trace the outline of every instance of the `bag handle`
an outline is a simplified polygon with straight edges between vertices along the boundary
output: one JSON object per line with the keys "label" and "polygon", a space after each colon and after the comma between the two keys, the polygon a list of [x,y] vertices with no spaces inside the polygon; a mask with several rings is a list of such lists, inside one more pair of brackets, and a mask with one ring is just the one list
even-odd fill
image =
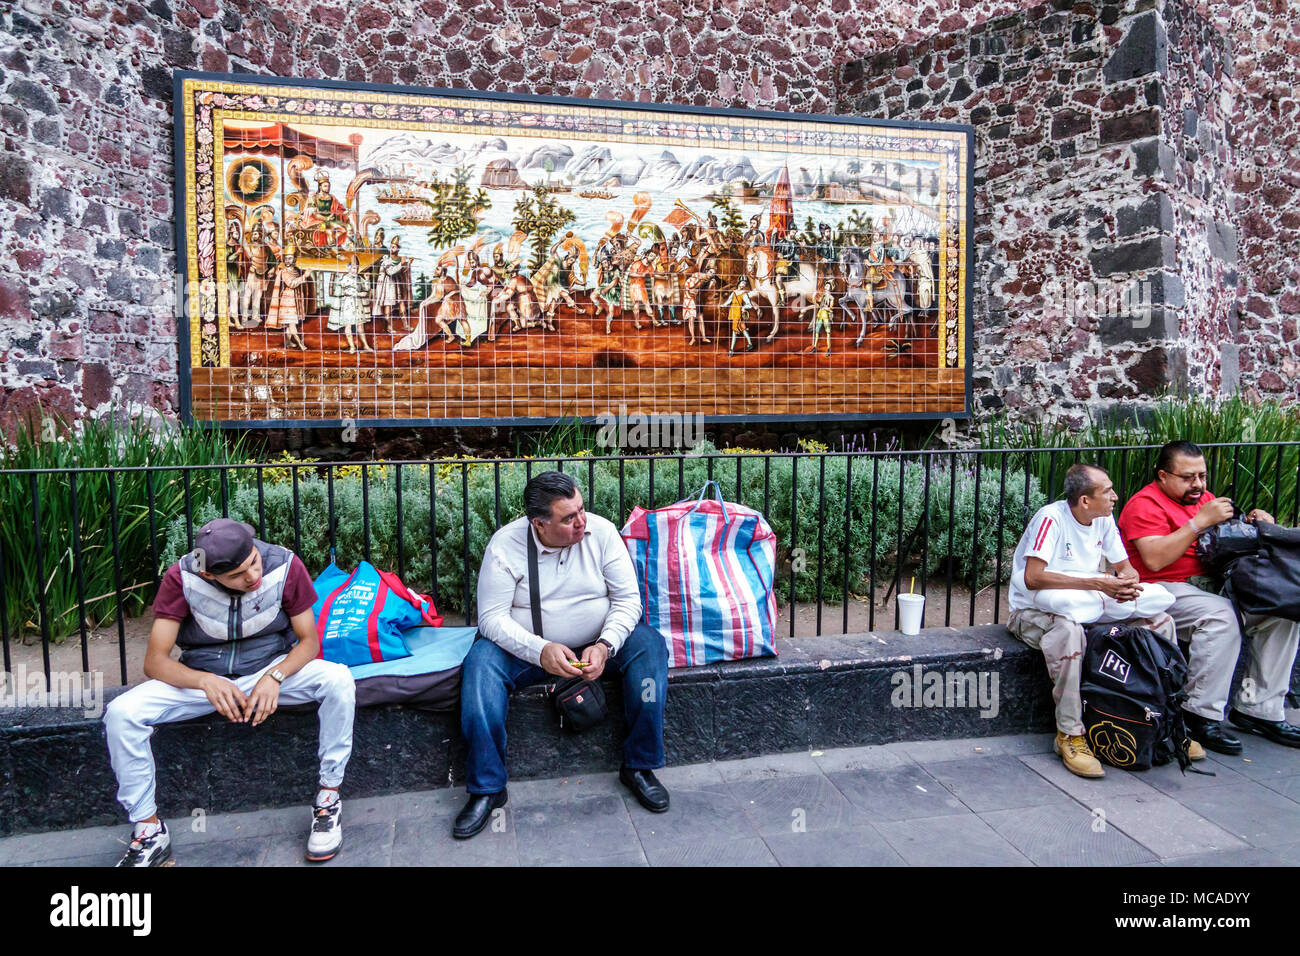
{"label": "bag handle", "polygon": [[526,531],[527,539],[527,554],[531,613],[534,632],[538,637],[544,639],[540,606],[538,556],[538,551],[535,539],[535,533],[531,523],[531,519],[527,519]]}
{"label": "bag handle", "polygon": [[729,523],[729,516],[727,513],[726,504],[716,480],[711,479],[706,482],[701,491],[694,504],[687,510],[686,514],[693,512],[702,504],[706,494],[711,486],[715,492],[716,498],[722,510],[724,523]]}

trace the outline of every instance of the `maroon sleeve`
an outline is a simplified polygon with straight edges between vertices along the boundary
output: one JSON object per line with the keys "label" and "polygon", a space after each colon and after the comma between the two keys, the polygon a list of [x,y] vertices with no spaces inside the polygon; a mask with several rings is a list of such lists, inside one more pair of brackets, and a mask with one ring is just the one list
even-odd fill
{"label": "maroon sleeve", "polygon": [[173,564],[168,568],[160,582],[153,606],[154,617],[182,621],[191,613],[184,595],[179,564]]}
{"label": "maroon sleeve", "polygon": [[312,578],[300,558],[296,554],[292,556],[282,596],[281,606],[291,618],[313,607],[317,600],[317,596]]}

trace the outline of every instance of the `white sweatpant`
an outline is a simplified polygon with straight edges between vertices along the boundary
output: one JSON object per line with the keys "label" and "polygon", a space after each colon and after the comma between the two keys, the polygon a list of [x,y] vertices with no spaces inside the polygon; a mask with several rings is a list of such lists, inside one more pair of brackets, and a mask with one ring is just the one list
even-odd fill
{"label": "white sweatpant", "polygon": [[[108,705],[104,718],[111,763],[118,782],[118,799],[133,822],[149,819],[156,813],[155,790],[155,765],[150,743],[154,726],[180,721],[216,712],[203,690],[178,688],[158,680],[149,680],[120,695]],[[341,784],[352,747],[355,687],[350,670],[343,664],[314,659],[284,681],[280,688],[279,705],[292,705],[319,702],[319,734],[320,786],[333,788]],[[282,656],[257,673],[233,680],[243,694],[249,694],[262,675],[280,663]]]}

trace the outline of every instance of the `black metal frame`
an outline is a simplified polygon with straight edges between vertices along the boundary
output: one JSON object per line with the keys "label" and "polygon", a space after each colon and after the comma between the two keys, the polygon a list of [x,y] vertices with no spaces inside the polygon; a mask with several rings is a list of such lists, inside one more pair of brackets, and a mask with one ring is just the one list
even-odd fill
{"label": "black metal frame", "polygon": [[[975,138],[973,125],[937,122],[930,123],[829,114],[797,113],[580,98],[315,79],[286,78],[255,74],[228,74],[177,69],[173,77],[173,103],[177,273],[183,280],[190,275],[186,241],[189,211],[184,200],[184,119],[182,91],[184,82],[191,79],[297,87],[308,89],[336,89],[461,98],[636,111],[651,110],[684,114],[915,129],[966,133],[966,217],[968,229],[963,289],[966,305],[966,332],[964,346],[964,408],[960,411],[838,415],[703,415],[705,423],[837,421],[841,422],[967,420],[973,415],[973,354],[974,194]],[[573,417],[515,418],[429,419],[358,419],[349,423],[361,427],[551,426]],[[177,317],[180,418],[187,424],[193,424],[189,321],[187,315]],[[342,428],[344,419],[269,419],[242,421],[217,420],[209,423],[225,429],[314,428]],[[597,424],[597,416],[576,416],[585,424]]]}
{"label": "black metal frame", "polygon": [[[834,581],[825,575],[826,537],[834,514],[827,509],[827,463],[839,458],[845,459],[845,502],[853,501],[852,488],[871,480],[869,515],[853,513],[852,508],[844,508],[843,525],[846,548],[852,523],[870,520],[870,554],[875,554],[881,513],[878,503],[881,462],[900,462],[899,489],[906,488],[904,470],[916,474],[923,468],[924,505],[920,522],[904,525],[901,503],[897,514],[884,516],[893,527],[897,543],[907,541],[894,557],[879,561],[868,558],[869,570],[857,584],[868,584],[868,593],[873,596],[868,613],[867,630],[876,629],[876,585],[894,579],[890,589],[902,583],[904,566],[916,563],[916,543],[922,556],[920,563],[923,568],[931,550],[941,543],[931,539],[930,513],[941,496],[947,495],[949,515],[953,510],[957,468],[974,460],[975,527],[988,529],[991,542],[981,542],[979,533],[969,542],[953,542],[954,521],[949,521],[947,559],[929,576],[920,573],[923,594],[932,575],[937,596],[938,577],[943,575],[945,595],[942,618],[944,626],[953,626],[953,591],[956,578],[954,546],[969,551],[973,562],[997,540],[995,581],[1001,581],[1002,557],[1023,530],[1007,525],[1005,510],[1009,500],[1006,490],[1011,455],[1048,454],[1047,489],[1041,489],[1051,500],[1064,480],[1065,467],[1057,468],[1058,458],[1068,464],[1106,452],[1119,454],[1124,463],[1132,453],[1144,455],[1144,473],[1148,472],[1156,446],[1107,446],[1085,449],[1057,448],[1029,449],[951,449],[770,453],[759,455],[730,455],[719,453],[705,456],[680,454],[650,457],[620,456],[547,456],[540,459],[507,459],[474,461],[437,459],[323,463],[309,462],[252,462],[228,465],[151,466],[116,469],[108,467],[69,469],[17,469],[0,472],[0,482],[19,482],[28,487],[32,503],[31,523],[35,533],[34,558],[43,569],[42,555],[47,544],[40,539],[42,498],[38,476],[66,477],[71,491],[73,515],[91,513],[82,508],[77,496],[78,476],[93,473],[109,475],[109,502],[101,503],[100,524],[109,529],[113,556],[114,620],[118,634],[122,684],[128,683],[124,634],[123,600],[126,593],[153,585],[152,596],[159,581],[158,525],[154,509],[154,475],[159,472],[181,473],[183,515],[185,520],[187,547],[193,545],[195,503],[191,487],[191,474],[218,471],[221,477],[213,491],[214,503],[219,501],[222,513],[228,515],[231,497],[228,476],[231,471],[255,473],[258,496],[256,524],[259,535],[265,534],[264,470],[269,467],[290,470],[293,500],[293,550],[301,553],[303,540],[299,491],[299,473],[303,468],[325,473],[328,508],[328,537],[331,559],[337,538],[338,518],[335,502],[334,476],[336,468],[361,467],[361,546],[365,557],[370,558],[371,499],[370,490],[370,468],[393,467],[397,489],[396,508],[399,577],[407,574],[402,543],[410,530],[402,516],[404,486],[418,495],[424,491],[404,484],[403,470],[413,466],[429,467],[429,530],[431,568],[430,593],[437,597],[441,590],[438,575],[438,542],[439,512],[461,522],[460,541],[446,543],[459,550],[463,565],[462,580],[441,583],[459,591],[466,625],[472,624],[473,592],[472,569],[474,562],[470,537],[469,468],[490,466],[493,486],[492,517],[497,528],[503,521],[501,486],[502,465],[523,465],[525,477],[531,477],[535,464],[555,462],[561,470],[574,469],[579,480],[585,477],[590,510],[605,510],[614,502],[596,499],[594,479],[597,465],[603,462],[608,477],[612,477],[617,462],[618,496],[616,514],[619,521],[625,520],[633,505],[662,506],[670,493],[675,491],[674,501],[686,498],[696,489],[685,487],[685,466],[688,459],[707,462],[708,477],[713,479],[717,462],[735,461],[736,487],[723,489],[725,495],[735,489],[737,499],[744,497],[750,505],[772,515],[771,473],[773,461],[790,460],[790,540],[777,543],[787,553],[801,547],[810,552],[815,542],[799,539],[797,517],[806,509],[798,504],[799,482],[816,481],[816,589],[815,593],[817,632],[823,632],[823,603],[838,596],[843,605],[841,633],[850,633],[848,608],[851,591],[849,561],[845,559],[842,578]],[[144,472],[149,513],[148,528],[150,573],[140,581],[123,582],[121,565],[119,479],[130,472]],[[1203,444],[1207,452],[1219,449],[1232,452],[1232,477],[1219,491],[1233,490],[1240,494],[1256,494],[1269,489],[1260,469],[1264,443],[1245,444]],[[83,670],[89,670],[85,617],[86,591],[79,523],[73,518],[73,569],[79,613]],[[6,592],[5,564],[9,560],[0,541],[0,634],[5,670],[11,669],[10,630],[6,611],[12,596]],[[626,468],[628,461],[649,462],[649,502],[631,501],[626,493]],[[1282,448],[1272,475],[1271,501],[1278,502],[1283,475],[1282,460],[1296,454],[1296,482],[1300,486],[1300,442],[1269,443],[1268,447]],[[42,642],[42,654],[47,678],[50,671],[50,614],[43,590],[34,600]],[[989,480],[999,476],[998,515],[988,515],[981,526],[979,503],[981,485],[987,471]],[[438,467],[450,468],[452,485],[458,485],[459,494],[444,495],[441,508],[436,505],[436,479]],[[790,581],[776,581],[781,598],[788,601],[787,610],[795,603],[798,572],[789,565]],[[936,457],[949,463],[948,489],[931,481]],[[1289,514],[1276,513],[1277,520],[1300,525],[1300,494],[1296,495]],[[980,623],[999,623],[1002,618],[1001,582],[996,587],[991,619]],[[976,625],[976,597],[984,588],[970,591],[969,625]],[[663,481],[662,469],[671,467],[676,462],[677,482]],[[1254,450],[1254,469],[1242,464],[1242,450]],[[760,504],[755,470],[761,457],[763,464]],[[742,473],[749,474],[752,489],[743,494]],[[794,614],[790,613],[789,636],[796,635]],[[655,473],[660,472],[659,493],[655,491]],[[868,476],[863,459],[871,459],[871,472]],[[424,588],[426,580],[409,582],[415,587]],[[938,619],[937,597],[930,613]],[[1028,504],[1027,490],[1023,501],[1015,504]],[[182,516],[178,513],[168,519],[174,521]],[[897,608],[892,625],[897,627]],[[61,550],[63,541],[53,542]],[[805,608],[810,601],[797,604]],[[996,538],[992,530],[997,525]]]}

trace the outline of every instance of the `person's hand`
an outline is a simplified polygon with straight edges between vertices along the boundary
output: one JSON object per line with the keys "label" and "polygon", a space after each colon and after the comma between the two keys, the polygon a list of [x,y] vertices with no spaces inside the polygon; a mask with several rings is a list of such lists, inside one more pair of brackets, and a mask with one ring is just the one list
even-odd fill
{"label": "person's hand", "polygon": [[1251,510],[1245,517],[1248,522],[1259,524],[1261,522],[1272,523],[1276,523],[1274,518],[1268,513],[1258,508]]}
{"label": "person's hand", "polygon": [[1130,565],[1126,568],[1116,572],[1119,579],[1123,581],[1129,581],[1136,584],[1140,581],[1139,576],[1137,571]]}
{"label": "person's hand", "polygon": [[244,711],[245,720],[251,719],[252,726],[257,726],[275,712],[278,706],[278,701],[280,690],[280,683],[267,673],[257,682],[247,700]]}
{"label": "person's hand", "polygon": [[1201,506],[1195,518],[1195,525],[1199,532],[1232,518],[1233,514],[1232,502],[1230,498],[1222,497],[1217,497]]}
{"label": "person's hand", "polygon": [[540,657],[540,665],[544,671],[556,676],[566,677],[583,675],[583,671],[573,666],[577,659],[572,649],[565,645],[555,642],[548,642],[542,649]]}
{"label": "person's hand", "polygon": [[243,722],[247,698],[234,682],[215,674],[208,674],[199,685],[216,711],[233,722]]}
{"label": "person's hand", "polygon": [[609,655],[609,648],[604,644],[598,642],[587,647],[583,653],[582,660],[589,665],[581,671],[587,680],[595,680],[600,677]]}
{"label": "person's hand", "polygon": [[1099,578],[1099,589],[1109,597],[1122,603],[1126,603],[1135,600],[1140,592],[1140,586],[1136,580],[1116,577],[1107,575]]}

